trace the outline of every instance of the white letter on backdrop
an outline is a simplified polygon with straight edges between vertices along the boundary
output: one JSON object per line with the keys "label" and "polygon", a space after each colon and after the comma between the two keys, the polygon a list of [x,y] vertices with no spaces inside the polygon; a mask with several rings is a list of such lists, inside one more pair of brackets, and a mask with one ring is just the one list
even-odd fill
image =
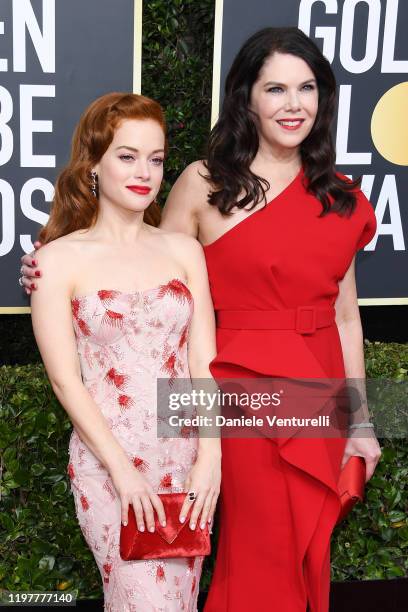
{"label": "white letter on backdrop", "polygon": [[48,120],[35,120],[32,118],[33,110],[33,97],[55,97],[55,85],[20,85],[20,129],[21,141],[20,145],[21,153],[21,167],[55,167],[56,164],[55,155],[33,154],[33,133],[50,133],[53,129],[52,121]]}
{"label": "white letter on backdrop", "polygon": [[9,183],[0,178],[0,186],[1,212],[0,216],[1,222],[0,226],[2,239],[0,243],[0,256],[5,255],[11,251],[13,247],[15,238],[15,210],[14,193],[12,188]]}
{"label": "white letter on backdrop", "polygon": [[[24,184],[21,192],[20,201],[21,209],[26,218],[36,222],[41,226],[45,225],[48,221],[49,215],[32,207],[32,195],[34,191],[40,191],[44,194],[46,202],[51,202],[54,194],[54,188],[51,182],[43,178],[37,177],[29,180]],[[23,250],[27,253],[31,252],[34,247],[30,235],[26,234],[22,234],[20,237],[20,243]]]}
{"label": "white letter on backdrop", "polygon": [[43,14],[42,33],[33,9],[30,0],[13,0],[13,68],[15,72],[26,72],[26,57],[27,52],[26,39],[26,27],[30,35],[37,56],[44,73],[55,73],[55,0],[42,0],[42,16]]}
{"label": "white letter on backdrop", "polygon": [[[311,16],[312,6],[317,2],[322,2],[325,4],[326,14],[337,14],[338,10],[337,0],[301,0],[299,10],[298,27],[308,36],[310,36],[311,22]],[[316,26],[314,33],[314,37],[323,39],[323,46],[322,51],[323,53],[330,63],[333,61],[335,53],[336,27]]]}

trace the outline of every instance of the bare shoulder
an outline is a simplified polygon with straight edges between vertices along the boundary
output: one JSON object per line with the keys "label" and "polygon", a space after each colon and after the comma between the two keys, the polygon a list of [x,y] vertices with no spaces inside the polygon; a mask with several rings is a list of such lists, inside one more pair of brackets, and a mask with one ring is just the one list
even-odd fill
{"label": "bare shoulder", "polygon": [[186,167],[179,177],[177,181],[181,183],[183,187],[195,192],[196,195],[204,197],[206,202],[210,188],[210,184],[206,177],[208,176],[208,172],[206,168],[203,160],[198,160],[193,162]]}
{"label": "bare shoulder", "polygon": [[83,253],[86,242],[83,238],[83,231],[80,230],[56,239],[42,246],[36,253],[36,258],[38,261],[39,268],[45,271],[47,270],[58,269],[61,274],[64,270],[68,271],[76,266]]}
{"label": "bare shoulder", "polygon": [[162,212],[162,217],[161,226],[171,231],[178,232],[182,232],[191,236],[198,236],[198,219],[200,214],[204,207],[208,206],[208,197],[210,189],[210,185],[205,177],[207,173],[203,161],[195,161],[187,166],[175,182],[167,198],[167,200]]}
{"label": "bare shoulder", "polygon": [[193,237],[181,232],[171,232],[163,231],[162,237],[166,240],[167,246],[172,253],[179,256],[187,262],[188,258],[195,257],[193,258],[200,257],[204,250],[198,240]]}
{"label": "bare shoulder", "polygon": [[205,164],[204,160],[196,160],[188,165],[183,171],[179,177],[183,176],[187,180],[192,181],[201,182],[205,181],[205,184],[207,184],[207,180],[205,178],[208,174]]}
{"label": "bare shoulder", "polygon": [[173,259],[184,272],[189,280],[191,280],[196,277],[198,273],[206,271],[206,264],[203,249],[200,243],[195,238],[180,232],[166,232],[164,237],[166,242],[166,250],[172,260]]}
{"label": "bare shoulder", "polygon": [[174,184],[169,196],[168,201],[172,199],[176,196],[178,200],[181,196],[184,201],[188,201],[190,206],[196,207],[202,204],[206,204],[210,188],[210,184],[206,178],[208,173],[202,160],[201,160],[190,163],[182,172]]}

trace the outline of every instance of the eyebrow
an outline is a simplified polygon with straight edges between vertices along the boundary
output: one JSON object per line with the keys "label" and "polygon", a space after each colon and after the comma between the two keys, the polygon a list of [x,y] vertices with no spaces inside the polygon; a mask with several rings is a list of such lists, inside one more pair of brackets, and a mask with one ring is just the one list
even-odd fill
{"label": "eyebrow", "polygon": [[[276,82],[272,81],[268,81],[264,86],[271,86],[269,85],[280,86],[284,87],[287,86],[283,83]],[[317,83],[316,79],[312,78],[313,79],[310,79],[301,83],[300,85],[302,86],[308,84],[315,83],[315,84]]]}
{"label": "eyebrow", "polygon": [[[124,149],[122,148],[127,149],[135,152],[139,152],[140,151],[136,148],[130,146],[124,145],[123,145],[116,147],[116,149],[114,150]],[[164,149],[157,149],[152,152],[152,154],[163,152],[164,154]]]}

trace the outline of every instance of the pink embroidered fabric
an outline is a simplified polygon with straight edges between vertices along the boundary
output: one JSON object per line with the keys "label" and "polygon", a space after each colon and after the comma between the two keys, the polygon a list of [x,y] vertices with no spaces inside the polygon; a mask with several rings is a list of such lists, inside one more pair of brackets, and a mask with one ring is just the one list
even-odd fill
{"label": "pink embroidered fabric", "polygon": [[[183,491],[185,479],[197,456],[197,438],[157,438],[156,378],[189,377],[187,357],[187,339],[193,308],[193,298],[187,286],[176,278],[165,284],[145,291],[128,293],[112,290],[102,290],[72,299],[72,312],[83,381],[90,394],[106,418],[110,428],[136,468],[142,472],[158,493]],[[70,438],[68,471],[79,524],[86,541],[93,553],[102,577],[104,593],[104,610],[108,612],[165,612],[197,610],[197,600],[203,557],[136,561],[123,561],[119,555],[120,515],[120,501],[108,472],[93,454],[74,429]]]}

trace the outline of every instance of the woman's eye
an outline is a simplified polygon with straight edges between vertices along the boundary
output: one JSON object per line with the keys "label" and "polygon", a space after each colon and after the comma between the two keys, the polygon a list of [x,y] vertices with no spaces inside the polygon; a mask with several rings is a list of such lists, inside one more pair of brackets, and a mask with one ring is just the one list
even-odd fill
{"label": "woman's eye", "polygon": [[164,161],[164,159],[162,158],[156,157],[158,158],[152,158],[152,160],[151,160],[154,165],[160,166]]}
{"label": "woman's eye", "polygon": [[121,160],[128,161],[132,160],[135,158],[132,155],[128,154],[123,154],[119,156]]}
{"label": "woman's eye", "polygon": [[275,86],[270,88],[266,91],[274,93],[279,93],[283,91],[281,87]]}
{"label": "woman's eye", "polygon": [[303,86],[303,89],[309,91],[311,91],[315,89],[314,85],[312,84],[307,84]]}

